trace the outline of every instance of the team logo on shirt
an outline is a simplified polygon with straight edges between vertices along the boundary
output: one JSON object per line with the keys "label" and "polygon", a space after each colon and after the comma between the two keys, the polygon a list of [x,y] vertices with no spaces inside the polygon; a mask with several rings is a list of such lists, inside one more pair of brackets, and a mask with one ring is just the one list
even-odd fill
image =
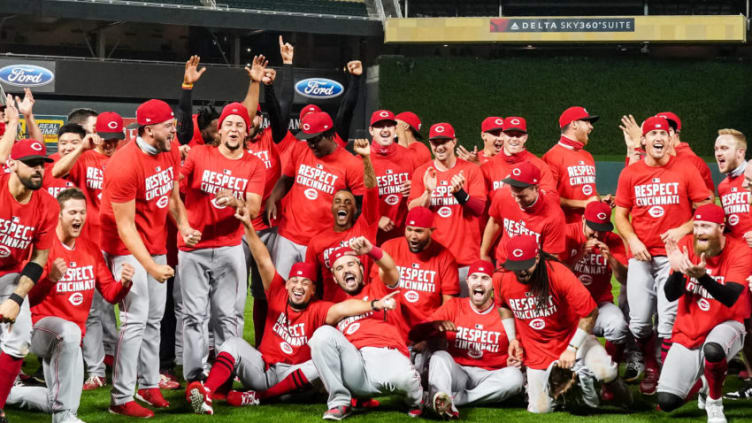
{"label": "team logo on shirt", "polygon": [[410,291],[405,292],[404,296],[407,301],[411,303],[416,303],[419,299],[419,294],[415,291],[410,290]]}
{"label": "team logo on shirt", "polygon": [[734,226],[738,224],[739,222],[739,216],[735,214],[734,215],[730,215],[728,218],[728,222],[730,226]]}
{"label": "team logo on shirt", "polygon": [[587,195],[591,195],[593,191],[592,185],[583,185],[582,190],[583,194]]}
{"label": "team logo on shirt", "polygon": [[289,355],[293,354],[293,349],[288,343],[283,341],[283,342],[280,343],[280,347],[281,351]]}
{"label": "team logo on shirt", "polygon": [[216,198],[211,198],[213,199],[209,202],[213,205],[212,206],[218,209],[223,209],[227,207],[226,205],[221,205],[217,203],[217,198],[215,197]]}
{"label": "team logo on shirt", "polygon": [[592,276],[586,274],[582,274],[578,276],[580,280],[583,285],[588,286],[592,283]]}
{"label": "team logo on shirt", "polygon": [[446,207],[441,207],[437,212],[438,215],[444,218],[447,218],[451,216],[452,215],[452,211],[450,207],[444,206]]}
{"label": "team logo on shirt", "polygon": [[68,300],[72,305],[77,306],[81,305],[82,304],[84,299],[82,294],[78,292],[71,294]]}
{"label": "team logo on shirt", "polygon": [[537,318],[530,321],[529,326],[533,329],[537,330],[541,330],[546,327],[545,326],[545,320],[540,318]]}
{"label": "team logo on shirt", "polygon": [[391,206],[394,206],[398,204],[400,200],[398,195],[393,195],[388,195],[384,200],[385,203]]}
{"label": "team logo on shirt", "polygon": [[655,218],[659,218],[663,216],[665,212],[665,210],[660,206],[653,206],[648,210],[648,214],[652,217]]}
{"label": "team logo on shirt", "polygon": [[157,207],[162,208],[168,207],[167,206],[169,202],[169,197],[167,196],[162,196],[156,203]]}
{"label": "team logo on shirt", "polygon": [[9,248],[5,246],[0,246],[0,258],[5,258],[10,256],[11,252]]}
{"label": "team logo on shirt", "polygon": [[345,332],[347,335],[351,335],[356,332],[359,329],[360,325],[361,324],[356,322],[349,326],[347,328]]}
{"label": "team logo on shirt", "polygon": [[697,302],[698,307],[703,311],[708,311],[710,308],[710,304],[708,300],[704,298],[700,298]]}

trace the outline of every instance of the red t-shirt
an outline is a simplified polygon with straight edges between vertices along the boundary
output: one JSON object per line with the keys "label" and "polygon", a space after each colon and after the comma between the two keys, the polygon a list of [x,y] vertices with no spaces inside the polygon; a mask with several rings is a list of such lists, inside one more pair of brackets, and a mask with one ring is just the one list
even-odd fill
{"label": "red t-shirt", "polygon": [[173,141],[170,151],[152,156],[142,151],[135,142],[130,142],[115,152],[110,160],[118,165],[106,167],[104,174],[104,184],[100,215],[101,228],[109,228],[101,232],[101,248],[110,255],[127,255],[131,254],[119,238],[111,203],[124,203],[135,200],[135,224],[146,248],[152,256],[166,254],[166,223],[170,198],[180,167],[180,159],[177,141]]}
{"label": "red t-shirt", "polygon": [[[577,261],[576,258],[584,249],[587,239],[583,232],[583,222],[566,224],[566,250],[569,258],[566,263],[580,281],[590,292],[597,304],[608,302],[613,302],[612,286],[611,282],[612,270],[598,248],[594,248],[591,252],[586,252]],[[620,236],[612,232],[604,232],[602,242],[607,245],[612,256],[625,266],[627,265],[626,249]]]}
{"label": "red t-shirt", "polygon": [[75,187],[75,184],[66,178],[56,178],[52,176],[52,170],[56,161],[60,159],[61,157],[59,153],[55,153],[49,156],[49,158],[55,161],[52,163],[44,163],[44,169],[43,182],[42,186],[54,199],[62,191],[69,188]]}
{"label": "red t-shirt", "polygon": [[104,175],[104,170],[110,157],[95,150],[88,150],[80,155],[71,169],[67,178],[83,191],[87,200],[87,215],[86,224],[84,228],[87,232],[81,236],[98,243],[100,239],[100,205],[101,201]]}
{"label": "red t-shirt", "polygon": [[428,162],[416,169],[412,179],[410,201],[422,195],[425,191],[423,177],[429,167],[436,169],[437,179],[437,185],[431,196],[429,207],[435,214],[433,238],[451,251],[460,266],[467,266],[478,260],[480,252],[481,235],[480,216],[475,216],[465,210],[464,206],[459,204],[455,197],[451,192],[451,178],[463,171],[466,182],[462,189],[472,197],[479,198],[485,200],[486,196],[482,175],[478,166],[464,160],[457,158],[453,168],[440,172],[432,162]]}
{"label": "red t-shirt", "polygon": [[681,142],[675,147],[676,157],[683,160],[686,160],[691,163],[699,173],[708,189],[711,193],[715,191],[715,186],[712,178],[712,174],[708,165],[705,161],[694,153],[688,143]]}
{"label": "red t-shirt", "polygon": [[489,161],[481,166],[481,170],[485,181],[487,190],[489,194],[503,187],[505,183],[501,182],[510,175],[515,166],[524,161],[528,161],[539,169],[541,173],[539,188],[545,190],[546,192],[558,194],[556,182],[554,180],[551,171],[546,163],[529,151],[526,150],[511,156],[507,156],[504,152],[500,152]]}
{"label": "red t-shirt", "polygon": [[[443,295],[458,295],[460,291],[457,266],[454,257],[449,251],[436,241],[432,241],[427,248],[419,253],[411,252],[406,240],[402,237],[390,240],[382,245],[382,249],[392,257],[400,274],[398,285],[393,289],[386,288],[388,292],[398,290],[402,299],[405,320],[410,328],[423,321],[442,305]],[[371,273],[371,279],[378,280],[378,267],[374,266]]]}
{"label": "red t-shirt", "polygon": [[[727,237],[725,246],[719,256],[706,258],[707,272],[717,283],[735,282],[745,287],[736,302],[730,309],[712,297],[696,280],[685,275],[685,293],[678,300],[677,313],[672,333],[672,341],[677,342],[690,349],[699,348],[704,342],[711,330],[722,322],[731,320],[743,323],[750,315],[750,297],[746,279],[752,272],[752,252],[743,241]],[[700,262],[700,258],[695,254],[693,246],[693,237],[690,233],[679,242],[680,251],[686,248],[690,259],[695,264]]]}
{"label": "red t-shirt", "polygon": [[[305,261],[316,265],[322,277],[322,299],[326,301],[340,302],[349,297],[334,280],[331,271],[330,254],[339,247],[349,246],[353,239],[364,236],[375,245],[378,226],[378,188],[367,189],[363,202],[363,212],[350,229],[343,232],[335,232],[333,227],[326,228],[314,236],[308,245]],[[367,277],[371,261],[367,256],[358,256],[364,265],[364,278]]]}
{"label": "red t-shirt", "polygon": [[[357,349],[368,347],[396,349],[409,358],[409,354],[406,344],[406,327],[400,306],[393,310],[370,311],[364,314],[348,317],[340,321],[336,326]],[[373,281],[365,286],[359,294],[348,297],[369,301],[383,297],[386,293],[384,285],[379,281]],[[401,297],[393,297],[399,305]]]}
{"label": "red t-shirt", "polygon": [[660,235],[669,229],[678,227],[692,218],[692,203],[708,199],[710,194],[695,168],[684,165],[674,157],[670,157],[669,161],[665,166],[654,167],[648,166],[644,159],[625,168],[619,176],[615,202],[617,206],[628,209],[631,215],[631,224],[636,234],[651,255],[665,255],[665,247]]}
{"label": "red t-shirt", "polygon": [[312,237],[323,228],[331,227],[333,223],[331,208],[334,195],[338,190],[349,188],[355,196],[364,194],[363,177],[363,165],[361,160],[353,156],[342,148],[337,147],[333,152],[321,158],[316,157],[304,141],[292,146],[291,159],[285,166],[283,170],[284,175],[295,179],[293,185],[287,195],[278,228],[280,235],[298,244],[304,245],[309,243]]}
{"label": "red t-shirt", "polygon": [[[55,235],[49,254],[49,258],[44,269],[44,275],[29,293],[33,324],[43,318],[53,316],[62,318],[78,325],[81,331],[82,338],[85,334],[86,323],[90,310],[95,287],[109,303],[118,303],[129,293],[130,287],[126,289],[121,283],[114,280],[113,276],[105,262],[99,247],[87,239],[78,238],[72,248],[63,245]],[[50,270],[58,257],[64,259],[68,267],[65,275],[58,282],[53,282],[48,279]]]}
{"label": "red t-shirt", "polygon": [[412,154],[416,168],[420,166],[431,161],[432,156],[430,149],[422,142],[418,141],[414,142],[407,147]]}
{"label": "red t-shirt", "polygon": [[743,174],[736,177],[728,176],[718,184],[718,193],[726,218],[728,235],[739,239],[743,238],[744,233],[752,230],[752,215],[750,215],[750,192],[742,187],[744,177]]}
{"label": "red t-shirt", "polygon": [[285,281],[279,274],[275,275],[266,294],[268,301],[268,310],[266,315],[264,335],[258,349],[262,355],[265,363],[271,365],[279,363],[293,364],[300,364],[311,359],[310,349],[307,343],[315,330],[326,323],[326,317],[329,309],[333,304],[329,302],[312,300],[304,310],[296,310],[288,304],[289,298],[285,286]]}
{"label": "red t-shirt", "polygon": [[33,247],[40,250],[46,250],[50,248],[55,237],[56,226],[58,221],[59,209],[58,202],[42,189],[33,192],[29,201],[25,204],[21,204],[11,195],[8,185],[11,174],[0,174],[0,276],[20,272],[26,261],[30,256]]}
{"label": "red t-shirt", "polygon": [[198,145],[191,149],[181,170],[182,178],[181,183],[185,188],[185,204],[189,225],[202,233],[200,242],[192,247],[186,245],[182,237],[178,236],[178,246],[181,251],[192,251],[198,249],[241,245],[244,228],[240,221],[234,217],[235,211],[234,207],[218,206],[215,201],[216,193],[227,189],[231,190],[235,197],[245,200],[247,194],[263,195],[266,170],[262,161],[252,154],[246,152],[237,160],[229,159],[222,154],[216,146]]}
{"label": "red t-shirt", "polygon": [[506,261],[508,245],[514,237],[521,235],[534,235],[544,251],[550,254],[555,254],[561,259],[565,258],[566,253],[565,242],[565,219],[556,195],[540,191],[538,200],[529,208],[523,210],[512,197],[509,186],[495,192],[488,214],[501,226],[501,237],[496,250],[495,256],[497,263],[501,264]]}
{"label": "red t-shirt", "polygon": [[[305,141],[298,139],[289,129],[285,136],[277,145],[278,150],[282,167],[284,169],[286,165],[291,159],[292,147],[298,144],[305,144]],[[335,131],[334,140],[338,146],[344,148],[347,144]]]}
{"label": "red t-shirt", "polygon": [[523,362],[527,367],[535,369],[546,369],[551,362],[556,361],[567,346],[578,326],[579,319],[588,316],[597,306],[587,289],[581,284],[577,278],[564,264],[553,261],[546,261],[550,291],[547,303],[540,309],[536,309],[536,299],[532,296],[529,286],[519,282],[513,272],[495,273],[493,279],[497,304],[506,307],[514,313],[517,333],[525,353]]}
{"label": "red t-shirt", "polygon": [[[560,197],[573,200],[585,200],[597,194],[596,183],[596,171],[595,162],[591,154],[583,149],[576,149],[560,141],[550,149],[542,158],[549,166],[554,180],[557,184],[557,189]],[[584,210],[564,208],[567,224],[581,219]]]}
{"label": "red t-shirt", "polygon": [[444,304],[429,317],[428,321],[452,321],[457,328],[457,332],[446,332],[446,337],[448,341],[448,351],[458,365],[478,367],[488,370],[496,370],[507,366],[509,342],[497,309],[493,305],[483,312],[478,312],[472,307],[469,298],[453,298]]}
{"label": "red t-shirt", "polygon": [[[492,160],[495,156],[487,156],[484,150],[481,150],[477,152],[477,158],[479,162],[479,165],[482,165]],[[504,153],[500,153],[498,154],[502,154]]]}
{"label": "red t-shirt", "polygon": [[377,179],[379,198],[379,210],[380,216],[386,216],[394,222],[395,227],[392,231],[386,232],[378,231],[378,243],[380,244],[389,239],[399,237],[404,234],[404,224],[407,213],[407,198],[401,194],[400,186],[405,183],[409,183],[416,166],[410,151],[397,144],[392,144],[384,154],[379,153],[374,144],[371,148],[372,152],[370,156]]}
{"label": "red t-shirt", "polygon": [[[247,143],[247,151],[260,159],[264,165],[265,169],[265,183],[262,198],[261,208],[259,214],[252,222],[255,230],[259,231],[270,227],[264,221],[263,217],[265,214],[265,204],[281,174],[281,165],[277,146],[273,140],[270,128],[266,128],[258,138]],[[276,223],[272,221],[272,226]]]}

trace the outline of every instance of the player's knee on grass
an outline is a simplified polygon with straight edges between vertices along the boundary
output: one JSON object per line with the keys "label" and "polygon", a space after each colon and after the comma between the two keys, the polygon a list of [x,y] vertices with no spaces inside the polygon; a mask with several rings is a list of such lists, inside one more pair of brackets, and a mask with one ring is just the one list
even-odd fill
{"label": "player's knee on grass", "polygon": [[709,362],[713,363],[722,361],[726,356],[725,352],[721,346],[717,343],[713,342],[708,342],[703,347],[703,351],[705,359]]}
{"label": "player's knee on grass", "polygon": [[671,393],[658,391],[657,396],[657,401],[660,409],[666,412],[670,412],[680,407],[684,404],[685,400],[677,395]]}

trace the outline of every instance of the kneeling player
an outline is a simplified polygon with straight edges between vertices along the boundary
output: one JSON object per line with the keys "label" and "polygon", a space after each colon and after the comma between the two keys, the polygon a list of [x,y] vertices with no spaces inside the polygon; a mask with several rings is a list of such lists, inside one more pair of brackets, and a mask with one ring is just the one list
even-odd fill
{"label": "kneeling player", "polygon": [[417,342],[437,336],[439,332],[444,332],[448,341],[447,351],[433,351],[429,364],[429,395],[433,409],[441,417],[456,418],[460,416],[456,406],[495,403],[500,402],[522,391],[524,380],[519,368],[508,365],[508,339],[500,317],[494,306],[492,276],[494,268],[490,262],[478,261],[470,266],[467,282],[470,298],[451,298],[430,316],[430,322],[418,325],[411,330],[410,338]]}
{"label": "kneeling player", "polygon": [[727,369],[727,361],[741,350],[745,334],[744,319],[749,316],[749,293],[744,284],[745,280],[752,270],[752,252],[740,241],[723,235],[724,227],[724,212],[718,205],[708,204],[698,208],[694,214],[693,235],[684,237],[679,243],[667,243],[667,250],[673,271],[665,286],[666,297],[671,301],[678,299],[678,311],[673,330],[672,339],[673,343],[665,360],[658,384],[658,403],[663,411],[671,411],[683,405],[700,376],[704,374],[707,384],[707,393],[701,393],[698,400],[698,407],[706,409],[709,423],[725,423],[722,400],[722,388]]}

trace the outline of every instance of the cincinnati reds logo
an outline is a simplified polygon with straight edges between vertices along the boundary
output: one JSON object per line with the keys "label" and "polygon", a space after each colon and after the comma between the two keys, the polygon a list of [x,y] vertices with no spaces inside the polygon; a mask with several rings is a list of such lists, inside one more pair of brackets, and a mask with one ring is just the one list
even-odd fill
{"label": "cincinnati reds logo", "polygon": [[111,129],[117,129],[118,125],[117,122],[113,121],[111,121],[107,123],[107,127]]}
{"label": "cincinnati reds logo", "polygon": [[382,117],[389,117],[389,113],[385,111],[383,111],[379,113],[379,116]]}
{"label": "cincinnati reds logo", "polygon": [[596,217],[601,220],[606,220],[607,218],[607,214],[605,212],[601,212],[597,214]]}
{"label": "cincinnati reds logo", "polygon": [[697,304],[701,311],[708,311],[710,308],[710,304],[708,300],[704,298],[702,298],[697,301]]}
{"label": "cincinnati reds logo", "polygon": [[511,122],[510,123],[514,125],[519,125],[521,123],[519,119],[513,119],[509,121]]}
{"label": "cincinnati reds logo", "polygon": [[310,200],[315,200],[318,196],[318,191],[312,188],[309,188],[304,191],[304,196]]}
{"label": "cincinnati reds logo", "polygon": [[582,189],[583,194],[587,195],[591,195],[593,191],[593,189],[592,185],[584,185],[583,184]]}
{"label": "cincinnati reds logo", "polygon": [[231,112],[236,113],[238,112],[238,109],[237,108],[233,108],[232,110],[231,108]]}
{"label": "cincinnati reds logo", "polygon": [[398,204],[400,200],[398,195],[392,194],[393,195],[388,195],[384,200],[385,203],[391,206],[394,206]]}
{"label": "cincinnati reds logo", "polygon": [[42,151],[42,147],[43,148],[41,144],[37,142],[35,142],[30,144],[30,148],[36,151]]}
{"label": "cincinnati reds logo", "polygon": [[503,125],[503,123],[502,119],[496,119],[495,122],[496,125]]}
{"label": "cincinnati reds logo", "polygon": [[356,323],[358,322],[352,324],[347,328],[345,333],[348,335],[351,335],[356,332],[359,328],[360,327],[360,323]]}
{"label": "cincinnati reds logo", "polygon": [[281,342],[280,345],[280,350],[286,354],[291,355],[293,352],[293,348],[286,342]]}
{"label": "cincinnati reds logo", "polygon": [[212,206],[218,209],[223,209],[227,207],[226,205],[222,205],[218,204],[217,199],[216,197],[209,202],[213,205]]}
{"label": "cincinnati reds logo", "polygon": [[82,304],[84,299],[82,294],[80,292],[76,292],[71,295],[68,300],[72,305],[77,306],[81,305]]}
{"label": "cincinnati reds logo", "polygon": [[739,216],[737,215],[732,215],[728,217],[728,222],[730,226],[734,226],[738,224],[739,222]]}
{"label": "cincinnati reds logo", "polygon": [[306,123],[304,124],[303,125],[303,129],[306,131],[310,130],[310,124]]}
{"label": "cincinnati reds logo", "polygon": [[441,207],[437,212],[437,213],[440,217],[447,218],[451,216],[452,215],[452,211],[450,207],[444,206],[446,207]]}
{"label": "cincinnati reds logo", "polygon": [[169,197],[167,196],[163,196],[159,198],[159,199],[156,203],[156,205],[160,208],[166,208],[169,202]]}
{"label": "cincinnati reds logo", "polygon": [[521,174],[521,169],[517,168],[514,168],[512,172],[513,175],[518,176]]}
{"label": "cincinnati reds logo", "polygon": [[438,126],[433,130],[437,133],[441,133],[445,132],[445,127],[443,126]]}
{"label": "cincinnati reds logo", "polygon": [[473,347],[475,346],[468,348],[467,353],[469,357],[475,359],[479,359],[483,357],[483,350],[479,347]]}
{"label": "cincinnati reds logo", "polygon": [[652,206],[648,211],[648,213],[651,217],[656,218],[662,217],[665,213],[665,210],[660,206]]}
{"label": "cincinnati reds logo", "polygon": [[524,254],[523,250],[518,248],[512,251],[512,255],[516,258],[520,258]]}
{"label": "cincinnati reds logo", "polygon": [[419,299],[419,294],[415,291],[409,290],[411,291],[407,291],[404,295],[405,298],[408,302],[413,303],[417,302]]}
{"label": "cincinnati reds logo", "polygon": [[0,258],[5,258],[10,256],[11,254],[11,252],[9,248],[5,246],[0,246]]}
{"label": "cincinnati reds logo", "polygon": [[529,325],[532,329],[537,330],[542,330],[545,326],[545,322],[542,318],[537,318],[530,321]]}
{"label": "cincinnati reds logo", "polygon": [[583,274],[584,275],[580,275],[579,278],[581,282],[584,286],[590,286],[588,285],[592,284],[592,277],[591,275]]}

